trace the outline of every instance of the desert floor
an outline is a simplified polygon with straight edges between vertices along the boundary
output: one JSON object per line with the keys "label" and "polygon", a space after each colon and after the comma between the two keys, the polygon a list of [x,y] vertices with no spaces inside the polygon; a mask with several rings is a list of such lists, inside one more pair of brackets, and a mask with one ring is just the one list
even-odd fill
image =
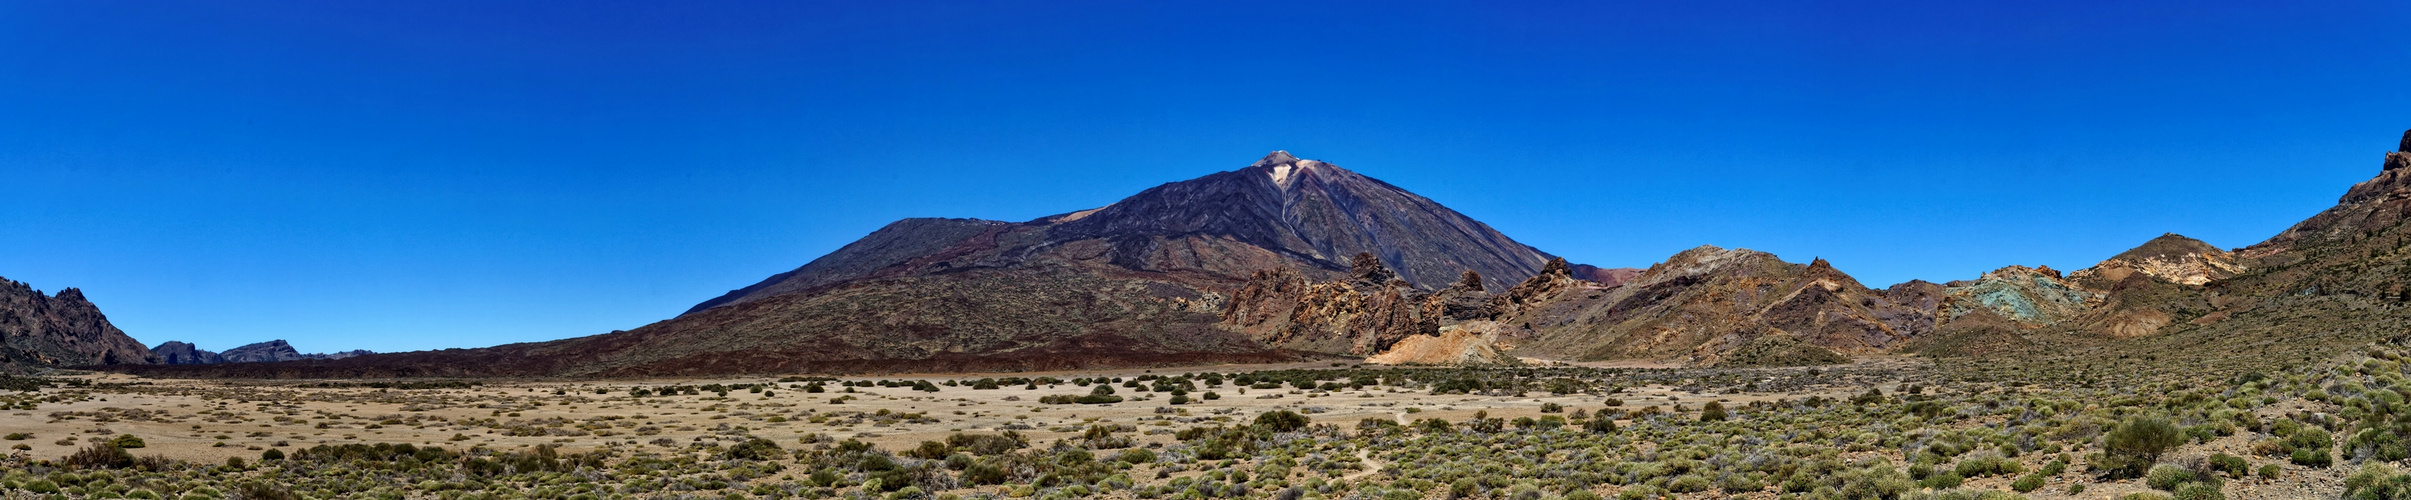
{"label": "desert floor", "polygon": [[[1109,404],[1040,404],[1041,395],[1087,394],[1090,388],[1066,383],[1029,389],[1017,385],[978,391],[967,382],[988,377],[1133,377],[1150,374],[1330,368],[1328,363],[1280,365],[1228,365],[1149,370],[837,377],[844,381],[930,381],[941,389],[929,393],[906,387],[843,387],[831,382],[824,393],[806,393],[803,382],[777,382],[780,377],[587,381],[479,381],[467,388],[400,389],[363,387],[358,381],[242,381],[147,379],[117,374],[81,375],[89,387],[46,389],[58,402],[42,402],[37,409],[0,412],[0,434],[27,434],[2,446],[25,445],[34,458],[60,458],[89,443],[131,433],[147,444],[134,453],[208,463],[231,457],[257,457],[265,449],[305,448],[321,444],[387,443],[508,449],[550,444],[566,452],[608,447],[683,447],[695,441],[738,441],[749,435],[792,444],[809,435],[859,439],[889,449],[904,449],[957,432],[1016,430],[1038,444],[1077,434],[1096,423],[1138,426],[1140,443],[1172,441],[1171,433],[1179,428],[1240,420],[1277,408],[1303,412],[1319,422],[1351,423],[1365,418],[1462,420],[1480,411],[1495,417],[1539,416],[1544,403],[1597,411],[1610,398],[1586,394],[1505,396],[1437,395],[1372,387],[1361,390],[1246,389],[1227,385],[1202,389],[1221,398],[1170,406],[1168,396],[1120,389],[1128,401]],[[1721,401],[1729,404],[1809,396],[1844,397],[1878,381],[1839,379],[1789,389],[1729,394],[1659,385],[1638,385],[1613,396],[1628,409]],[[636,397],[631,389],[713,385],[771,385],[763,392]],[[1907,361],[1879,358],[1855,365],[1872,373]]]}

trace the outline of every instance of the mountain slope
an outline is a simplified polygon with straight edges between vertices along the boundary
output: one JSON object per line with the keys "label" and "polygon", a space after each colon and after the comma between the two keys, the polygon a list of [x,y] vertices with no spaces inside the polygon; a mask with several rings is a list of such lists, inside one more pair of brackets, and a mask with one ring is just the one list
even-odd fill
{"label": "mountain slope", "polygon": [[933,254],[973,236],[1008,223],[975,219],[914,218],[897,221],[795,270],[775,275],[763,281],[696,305],[688,313],[725,305],[745,302],[858,278],[916,257]]}
{"label": "mountain slope", "polygon": [[23,283],[0,278],[0,365],[18,368],[99,365],[145,364],[158,362],[150,350],[112,325],[96,306],[85,298],[80,290],[72,288],[62,290],[54,296],[45,294]]}

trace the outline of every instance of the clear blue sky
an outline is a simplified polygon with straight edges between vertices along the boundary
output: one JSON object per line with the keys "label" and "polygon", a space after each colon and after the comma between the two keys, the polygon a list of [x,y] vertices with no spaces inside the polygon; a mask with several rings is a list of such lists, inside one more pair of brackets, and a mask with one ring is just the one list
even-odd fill
{"label": "clear blue sky", "polygon": [[2411,2],[1580,2],[1484,8],[1497,2],[761,2],[140,2],[0,1],[0,275],[48,290],[82,287],[124,331],[147,343],[184,339],[214,349],[281,337],[305,351],[467,347],[595,334],[667,318],[700,301],[799,265],[899,217],[948,216],[1019,220],[1103,205],[1149,186],[1243,166],[1273,148],[1334,162],[1428,196],[1542,249],[1595,265],[1643,267],[1700,243],[1762,249],[1798,262],[1821,256],[1870,284],[1966,278],[2009,263],[2077,269],[2167,231],[2230,247],[2252,244],[2331,204],[2348,185],[2373,175],[2411,116]]}

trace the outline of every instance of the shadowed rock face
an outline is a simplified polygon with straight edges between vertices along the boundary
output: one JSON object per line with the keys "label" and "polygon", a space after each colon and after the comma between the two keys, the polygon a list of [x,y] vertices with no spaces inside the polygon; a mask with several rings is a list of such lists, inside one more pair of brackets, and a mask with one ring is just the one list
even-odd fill
{"label": "shadowed rock face", "polygon": [[148,349],[112,325],[96,306],[87,300],[79,289],[64,289],[54,296],[44,294],[24,283],[0,279],[0,358],[0,365],[21,368],[40,366],[56,367],[71,366],[145,364],[158,361]]}
{"label": "shadowed rock face", "polygon": [[168,341],[151,349],[158,356],[163,364],[176,365],[211,364],[225,362],[224,357],[218,353],[200,349],[193,344],[179,341]]}

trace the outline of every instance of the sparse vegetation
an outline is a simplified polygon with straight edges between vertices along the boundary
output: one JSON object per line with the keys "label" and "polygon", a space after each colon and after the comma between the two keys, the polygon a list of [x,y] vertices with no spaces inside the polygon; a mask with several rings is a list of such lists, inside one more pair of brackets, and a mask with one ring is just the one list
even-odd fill
{"label": "sparse vegetation", "polygon": [[[1273,498],[1310,499],[1765,497],[1790,498],[2006,498],[2010,495],[2078,495],[2112,482],[2144,487],[2165,498],[2222,498],[2239,488],[2288,483],[2331,466],[2352,471],[2343,496],[2399,499],[2411,478],[2389,465],[2404,379],[2404,347],[2388,343],[2341,355],[2333,361],[2208,379],[2147,371],[2085,370],[2081,361],[2006,373],[1982,366],[1895,364],[1750,369],[1339,367],[1329,369],[942,380],[802,379],[773,383],[478,385],[465,389],[219,385],[55,385],[29,394],[52,409],[43,428],[5,436],[37,447],[0,468],[24,473],[0,481],[0,490],[90,495],[90,473],[108,473],[122,498],[334,497],[380,491],[467,497],[470,491],[536,497],[740,496],[770,498]],[[211,394],[216,403],[183,408],[108,406],[120,394],[165,395],[179,391]],[[222,445],[224,459],[187,464],[134,453],[194,442]]]}

